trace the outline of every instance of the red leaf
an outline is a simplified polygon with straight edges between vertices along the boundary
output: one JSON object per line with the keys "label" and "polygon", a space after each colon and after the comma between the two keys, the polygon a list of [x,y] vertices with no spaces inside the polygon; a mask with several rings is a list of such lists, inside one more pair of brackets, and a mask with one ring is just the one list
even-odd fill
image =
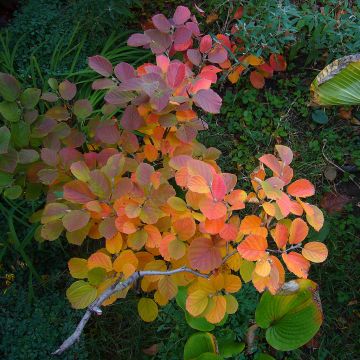
{"label": "red leaf", "polygon": [[200,64],[202,57],[200,51],[197,49],[188,49],[187,52],[187,57],[189,58],[190,62],[197,66]]}
{"label": "red leaf", "polygon": [[171,25],[168,19],[162,14],[157,14],[152,17],[152,21],[155,27],[162,32],[167,33],[170,31]]}
{"label": "red leaf", "polygon": [[192,34],[191,29],[190,31],[187,27],[183,26],[176,29],[174,35],[174,43],[175,45],[188,43],[191,38]]}
{"label": "red leaf", "polygon": [[241,5],[236,11],[233,18],[236,19],[241,19],[243,15],[243,8]]}
{"label": "red leaf", "polygon": [[70,202],[84,204],[92,200],[96,199],[96,197],[90,190],[87,184],[79,180],[74,180],[64,185],[63,189],[64,193],[63,197]]}
{"label": "red leaf", "polygon": [[181,25],[185,23],[190,17],[191,14],[189,9],[187,7],[183,6],[178,6],[175,11],[173,18],[175,25]]}
{"label": "red leaf", "polygon": [[220,251],[214,244],[211,238],[200,237],[193,240],[190,245],[188,249],[188,257],[191,268],[197,269],[203,272],[208,272],[213,270],[217,268],[221,265],[222,259]]}
{"label": "red leaf", "polygon": [[138,47],[146,45],[150,43],[150,38],[145,34],[138,33],[136,34],[132,34],[129,38],[127,42],[128,47],[129,46]]}
{"label": "red leaf", "polygon": [[201,40],[199,45],[199,49],[201,53],[205,53],[209,51],[212,47],[212,39],[210,35],[204,35]]}
{"label": "red leaf", "polygon": [[114,72],[116,77],[121,81],[125,81],[136,76],[135,71],[135,69],[129,64],[125,62],[121,62],[115,66]]}
{"label": "red leaf", "polygon": [[271,54],[270,57],[269,61],[272,68],[276,71],[285,71],[287,66],[287,64],[283,56],[279,54]]}
{"label": "red leaf", "polygon": [[144,123],[143,119],[140,115],[138,111],[136,106],[132,105],[129,105],[125,110],[121,119],[120,122],[123,128],[127,130],[136,130],[141,127]]}
{"label": "red leaf", "polygon": [[179,86],[183,81],[185,77],[185,66],[183,63],[179,62],[171,62],[168,68],[167,73],[167,81],[169,85],[173,88],[175,88]]}
{"label": "red leaf", "polygon": [[89,57],[88,60],[89,67],[99,74],[104,76],[107,77],[111,76],[112,72],[112,65],[109,60],[99,55],[94,55],[96,56]]}
{"label": "red leaf", "polygon": [[200,107],[205,111],[211,113],[216,114],[220,113],[220,109],[222,104],[222,100],[220,96],[215,92],[211,89],[207,89],[209,90],[200,90],[195,94],[193,98],[196,105]]}
{"label": "red leaf", "polygon": [[226,61],[228,56],[227,50],[222,46],[218,44],[214,47],[214,48],[209,51],[208,55],[208,59],[210,62],[220,64]]}
{"label": "red leaf", "polygon": [[265,79],[263,75],[257,71],[252,71],[250,74],[250,81],[254,88],[259,89],[263,88],[265,84]]}

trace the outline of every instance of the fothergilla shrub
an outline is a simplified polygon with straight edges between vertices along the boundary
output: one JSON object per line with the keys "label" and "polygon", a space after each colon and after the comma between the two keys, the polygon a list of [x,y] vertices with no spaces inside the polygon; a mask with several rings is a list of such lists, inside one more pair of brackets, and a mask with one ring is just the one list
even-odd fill
{"label": "fothergilla shrub", "polygon": [[[314,186],[306,179],[293,180],[292,152],[287,146],[277,145],[274,154],[263,155],[250,178],[253,191],[246,193],[233,174],[223,173],[216,162],[221,153],[215,148],[207,148],[196,140],[197,132],[208,127],[201,117],[201,113],[219,114],[222,98],[211,88],[223,70],[233,46],[227,36],[219,35],[215,38],[201,34],[195,18],[186,7],[179,6],[171,20],[160,14],[153,17],[154,29],[130,36],[128,45],[149,47],[156,56],[156,64],[146,63],[136,68],[124,62],[113,67],[109,60],[99,55],[89,58],[89,66],[102,77],[94,81],[92,88],[105,96],[102,108],[94,109],[88,99],[76,99],[76,85],[67,80],[59,84],[53,79],[49,80],[53,92],[41,93],[34,89],[22,91],[13,76],[2,74],[0,80],[0,93],[3,98],[0,111],[6,122],[1,129],[1,150],[6,159],[14,157],[11,168],[1,167],[1,176],[9,179],[1,185],[7,189],[16,186],[18,180],[11,174],[21,171],[29,184],[46,188],[47,204],[33,217],[41,221],[37,234],[37,239],[53,241],[64,234],[70,243],[80,245],[85,241],[93,241],[98,250],[86,258],[71,258],[68,264],[70,273],[76,280],[66,291],[72,307],[100,313],[99,305],[108,305],[125,296],[135,282],[139,279],[142,295],[138,304],[139,315],[145,321],[154,321],[158,314],[158,306],[163,306],[178,295],[179,288],[186,289],[184,309],[191,319],[203,319],[206,324],[220,324],[227,315],[237,312],[238,304],[233,294],[241,289],[242,281],[251,281],[259,292],[285,297],[289,287],[285,277],[284,265],[290,273],[301,279],[307,279],[311,261],[318,264],[327,258],[327,247],[321,242],[306,242],[309,226],[318,232],[323,225],[323,213],[314,205],[305,201],[315,193]],[[302,309],[311,308],[307,314],[307,326],[312,325],[301,345],[315,334],[321,323],[321,308],[316,303],[316,283],[299,280],[292,283],[291,294],[301,290],[307,293]],[[13,136],[13,123],[26,127],[29,139],[20,144]],[[33,156],[25,170],[18,165],[23,148]],[[259,59],[249,54],[245,60],[251,65],[260,67]],[[268,342],[280,349],[287,348],[282,343],[269,337]],[[268,328],[272,321],[262,322],[259,314],[259,326]],[[58,353],[71,346],[73,338]]]}

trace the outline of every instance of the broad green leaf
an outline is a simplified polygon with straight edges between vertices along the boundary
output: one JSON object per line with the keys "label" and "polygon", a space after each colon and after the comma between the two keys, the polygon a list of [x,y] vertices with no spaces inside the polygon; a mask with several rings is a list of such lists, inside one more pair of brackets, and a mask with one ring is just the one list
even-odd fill
{"label": "broad green leaf", "polygon": [[224,358],[221,356],[213,353],[207,352],[208,353],[204,353],[194,359],[195,360],[221,360]]}
{"label": "broad green leaf", "polygon": [[20,120],[21,112],[21,110],[16,103],[17,102],[12,102],[4,101],[0,103],[0,113],[7,121],[12,122],[16,122]]}
{"label": "broad green leaf", "polygon": [[20,91],[21,91],[19,82],[12,76],[8,74],[4,73],[0,73],[0,95],[7,101],[15,101],[18,97],[20,95]]}
{"label": "broad green leaf", "polygon": [[10,140],[11,136],[10,130],[5,126],[1,126],[3,127],[0,127],[0,154],[2,154],[7,153]]}
{"label": "broad green leaf", "polygon": [[266,338],[269,344],[277,350],[286,351],[293,350],[305,344],[316,334],[320,327],[323,319],[320,301],[317,290],[317,285],[310,280],[300,279],[297,282],[300,288],[297,292],[289,295],[271,295],[268,291],[263,294],[256,310],[256,322],[261,328],[266,329]]}
{"label": "broad green leaf", "polygon": [[197,359],[201,355],[205,353],[212,353],[216,355],[216,350],[217,346],[216,339],[212,334],[207,332],[202,332],[204,333],[199,332],[194,334],[190,336],[186,343],[184,347],[184,360],[190,360]]}
{"label": "broad green leaf", "polygon": [[245,344],[241,342],[236,341],[235,334],[232,330],[228,329],[224,329],[222,334],[221,335],[217,337],[219,352],[224,358],[233,358],[244,350],[245,346]]}
{"label": "broad green leaf", "polygon": [[30,110],[34,108],[37,104],[39,101],[41,93],[41,90],[36,88],[28,88],[21,94],[20,99],[21,103],[25,109]]}
{"label": "broad green leaf", "polygon": [[255,360],[275,360],[275,358],[269,355],[264,353],[262,353],[258,354],[255,358]]}
{"label": "broad green leaf", "polygon": [[77,309],[81,309],[85,308],[91,304],[95,300],[97,296],[97,292],[96,288],[92,286],[88,283],[82,280],[80,280],[73,283],[67,290],[66,295],[71,304],[73,308]]}
{"label": "broad green leaf", "polygon": [[313,105],[327,106],[332,105],[356,105],[360,104],[360,54],[346,56],[336,60],[324,68],[317,76],[311,85],[310,90]]}

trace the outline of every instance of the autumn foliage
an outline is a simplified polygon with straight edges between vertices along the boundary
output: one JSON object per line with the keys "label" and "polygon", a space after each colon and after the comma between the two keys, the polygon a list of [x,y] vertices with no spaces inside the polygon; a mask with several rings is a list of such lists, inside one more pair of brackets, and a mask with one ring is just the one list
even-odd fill
{"label": "autumn foliage", "polygon": [[[234,55],[239,44],[223,34],[215,36],[203,35],[195,18],[185,6],[179,6],[170,20],[160,13],[152,18],[153,28],[129,38],[128,45],[148,47],[155,55],[156,63],[146,63],[136,68],[124,62],[114,66],[104,57],[97,55],[89,58],[89,66],[101,76],[92,85],[93,90],[103,92],[105,102],[100,111],[94,111],[88,99],[76,99],[76,85],[66,80],[58,85],[53,81],[53,91],[41,95],[41,101],[49,105],[43,116],[35,117],[30,126],[40,142],[38,150],[41,159],[35,158],[27,170],[27,182],[44,185],[47,190],[47,204],[33,218],[41,221],[37,237],[51,242],[64,234],[70,244],[80,245],[89,238],[98,250],[86,258],[71,258],[68,263],[70,273],[76,281],[68,288],[67,295],[74,309],[85,308],[110,286],[141,270],[170,270],[186,267],[205,275],[201,277],[185,272],[171,275],[144,276],[140,283],[142,294],[138,308],[143,321],[153,321],[158,315],[158,306],[164,306],[177,295],[179,286],[187,286],[186,310],[194,317],[202,317],[212,324],[220,323],[225,316],[236,312],[238,304],[233,294],[240,290],[243,282],[251,282],[260,293],[267,289],[275,295],[285,283],[285,268],[298,278],[307,278],[311,262],[318,263],[327,259],[327,249],[321,242],[305,242],[310,227],[319,232],[324,222],[322,211],[307,200],[315,194],[315,187],[306,179],[295,180],[292,167],[293,153],[287,146],[275,145],[275,154],[262,155],[249,180],[252,190],[244,191],[245,185],[239,183],[236,175],[222,172],[217,163],[221,151],[214,148],[207,148],[196,140],[198,131],[207,130],[207,125],[201,117],[203,113],[218,114],[221,107],[221,98],[211,87],[224,74],[234,83],[246,67],[253,66],[249,79],[255,87],[262,88],[265,79],[286,68],[283,58],[273,54],[268,65],[262,58],[247,54],[237,59]],[[108,305],[127,294],[129,287],[108,298],[103,305]],[[86,133],[81,132],[73,125],[77,122],[86,123]]]}

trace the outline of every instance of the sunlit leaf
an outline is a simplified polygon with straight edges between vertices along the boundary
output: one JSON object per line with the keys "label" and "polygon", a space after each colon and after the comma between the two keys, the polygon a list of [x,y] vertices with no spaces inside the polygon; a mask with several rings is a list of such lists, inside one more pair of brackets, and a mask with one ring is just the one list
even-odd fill
{"label": "sunlit leaf", "polygon": [[308,260],[315,263],[320,263],[326,260],[326,259],[328,255],[328,251],[327,247],[323,243],[314,241],[316,242],[310,242],[306,244],[305,245],[302,250],[302,255]]}

